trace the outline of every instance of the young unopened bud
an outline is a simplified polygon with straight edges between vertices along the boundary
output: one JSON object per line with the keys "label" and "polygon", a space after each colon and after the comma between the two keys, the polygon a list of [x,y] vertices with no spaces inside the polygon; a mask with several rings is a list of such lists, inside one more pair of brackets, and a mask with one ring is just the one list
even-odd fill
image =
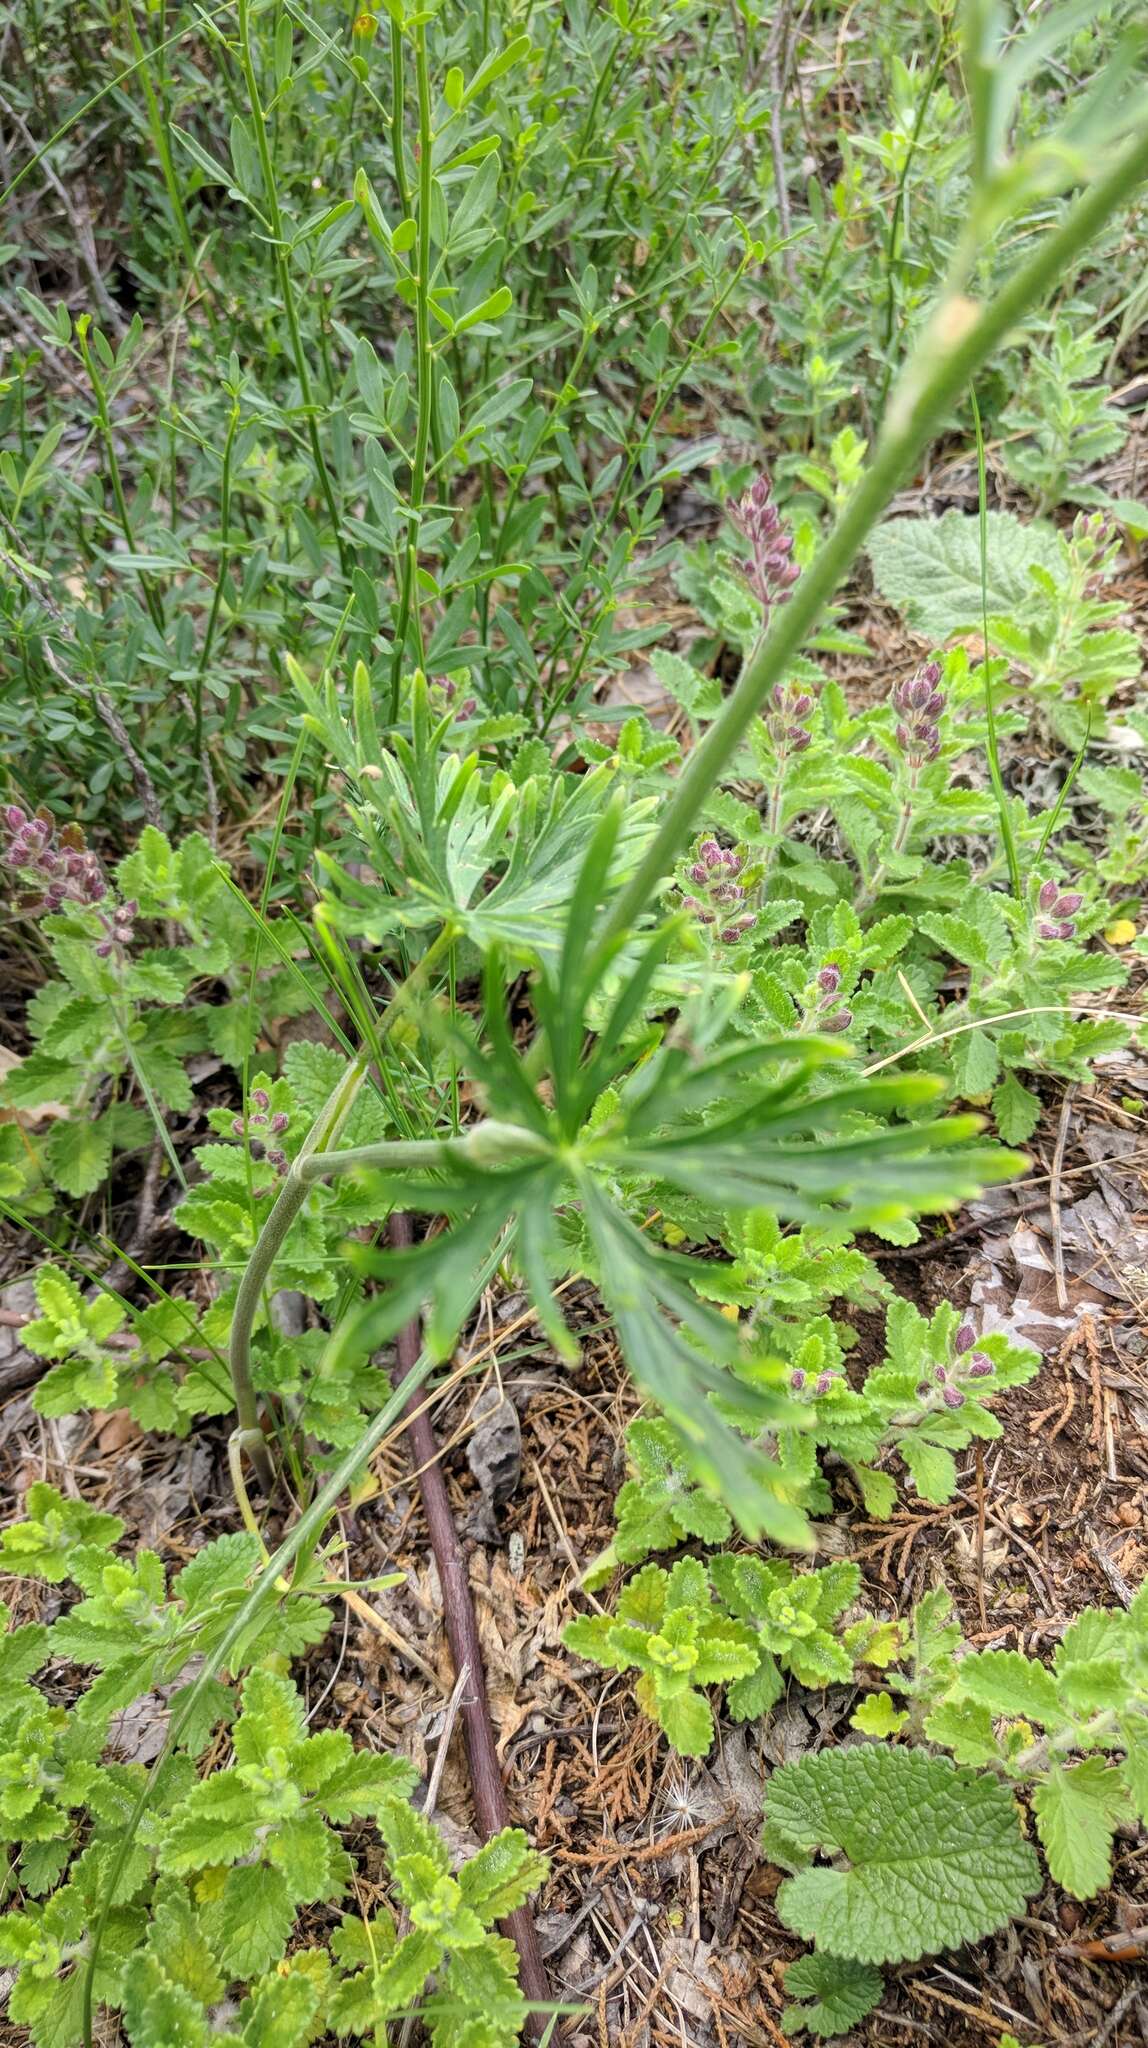
{"label": "young unopened bud", "polygon": [[18,805],[12,804],[5,809],[5,823],[8,830],[14,833],[20,832],[28,823],[27,815]]}
{"label": "young unopened bud", "polygon": [[948,1385],[943,1389],[942,1398],[945,1406],[951,1410],[956,1410],[964,1406],[964,1396],[956,1386]]}
{"label": "young unopened bud", "polygon": [[792,1391],[799,1392],[805,1388],[807,1381],[807,1374],[802,1368],[795,1368],[790,1375],[790,1386]]}
{"label": "young unopened bud", "polygon": [[947,1380],[947,1373],[943,1365],[936,1365],[933,1370],[933,1379],[937,1384],[944,1385]]}
{"label": "young unopened bud", "polygon": [[971,1350],[975,1342],[975,1333],[971,1324],[964,1324],[959,1328],[955,1339],[954,1348],[958,1356]]}
{"label": "young unopened bud", "polygon": [[824,1033],[837,1034],[846,1032],[851,1028],[853,1021],[853,1013],[848,1007],[843,1007],[827,1017],[818,1019],[817,1028]]}
{"label": "young unopened bud", "polygon": [[270,1121],[270,1130],[278,1136],[288,1131],[290,1120],[288,1114],[282,1111],[272,1114]]}
{"label": "young unopened bud", "polygon": [[814,1394],[823,1395],[834,1386],[837,1377],[833,1370],[827,1369],[819,1374],[814,1384]]}
{"label": "young unopened bud", "polygon": [[268,1092],[261,1088],[257,1088],[252,1091],[251,1099],[257,1109],[266,1113],[270,1106],[270,1100]]}
{"label": "young unopened bud", "polygon": [[1070,918],[1079,910],[1083,902],[1083,895],[1079,892],[1072,891],[1057,897],[1052,906],[1052,913],[1055,918],[1062,920]]}
{"label": "young unopened bud", "polygon": [[993,1363],[984,1353],[974,1352],[967,1369],[968,1377],[972,1379],[978,1379],[991,1376],[994,1370]]}
{"label": "young unopened bud", "polygon": [[1050,910],[1057,899],[1058,893],[1058,886],[1053,880],[1048,880],[1041,887],[1037,900],[1040,910]]}
{"label": "young unopened bud", "polygon": [[834,963],[828,963],[819,970],[816,979],[819,988],[828,995],[835,995],[840,986],[841,978],[841,969]]}

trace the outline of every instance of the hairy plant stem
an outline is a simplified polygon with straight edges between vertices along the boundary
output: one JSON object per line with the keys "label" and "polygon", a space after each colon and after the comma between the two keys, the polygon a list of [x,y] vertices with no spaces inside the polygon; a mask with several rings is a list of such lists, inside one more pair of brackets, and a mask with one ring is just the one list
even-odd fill
{"label": "hairy plant stem", "polygon": [[593,965],[600,965],[615,938],[639,922],[662,886],[707,800],[775,682],[780,680],[850,568],[870,532],[947,413],[968,388],[980,365],[1070,266],[1148,174],[1148,130],[1143,131],[1116,162],[1081,195],[1059,226],[1047,235],[1030,259],[1017,268],[991,303],[978,308],[951,284],[899,379],[870,464],[816,556],[778,612],[758,654],[748,664],[720,715],[688,760],[647,850],[603,919]]}
{"label": "hairy plant stem", "polygon": [[222,457],[220,501],[221,542],[214,590],[193,688],[194,713],[195,719],[194,742],[197,758],[203,754],[203,692],[205,676],[209,665],[220,611],[230,548],[231,471],[233,450],[240,417],[240,407],[237,399],[232,402]]}
{"label": "hairy plant stem", "polygon": [[[235,1435],[238,1449],[248,1454],[263,1490],[270,1491],[274,1480],[274,1466],[260,1425],[258,1401],[251,1374],[251,1338],[263,1291],[275,1260],[305,1200],[310,1186],[321,1175],[305,1171],[310,1160],[338,1141],[367,1072],[367,1060],[361,1055],[342,1075],[291,1166],[254,1247],[237,1292],[230,1333],[229,1364],[238,1422]],[[444,925],[382,1014],[375,1037],[380,1039],[414,990],[455,941],[454,926]],[[340,1165],[325,1164],[323,1171],[351,1170],[341,1162],[361,1163],[363,1154],[409,1151],[410,1147],[385,1145],[323,1155]],[[443,1164],[442,1148],[435,1144],[432,1164]]]}
{"label": "hairy plant stem", "polygon": [[334,488],[320,442],[309,369],[303,343],[288,253],[284,243],[283,224],[274,169],[252,51],[250,27],[250,0],[236,0],[240,61],[259,161],[273,245],[275,267],[285,315],[315,473],[325,501],[344,577],[349,575],[353,561],[343,538]]}
{"label": "hairy plant stem", "polygon": [[138,1830],[161,1771],[189,1725],[208,1686],[236,1652],[280,1592],[286,1573],[315,1550],[330,1516],[346,1489],[352,1485],[432,1370],[432,1360],[420,1355],[355,1446],[347,1453],[262,1569],[216,1646],[206,1653],[196,1677],[183,1691],[178,1711],[172,1713],[164,1746],[145,1779],[113,1851],[83,1966],[81,2021],[84,2048],[93,2048],[94,1984],[108,1922]]}
{"label": "hairy plant stem", "polygon": [[421,521],[426,493],[427,463],[434,403],[434,365],[430,331],[430,295],[432,160],[433,137],[425,17],[419,16],[414,29],[418,115],[418,160],[419,190],[417,229],[418,271],[416,281],[416,375],[417,421],[409,494],[407,536],[399,610],[392,658],[390,724],[397,723],[407,633],[413,617],[419,663],[423,660],[421,617],[417,587]]}

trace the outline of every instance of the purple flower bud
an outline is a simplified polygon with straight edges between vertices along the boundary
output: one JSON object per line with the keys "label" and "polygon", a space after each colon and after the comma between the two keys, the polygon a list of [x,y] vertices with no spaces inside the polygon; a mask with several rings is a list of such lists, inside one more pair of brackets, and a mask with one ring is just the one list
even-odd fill
{"label": "purple flower bud", "polygon": [[113,950],[113,943],[109,940],[105,940],[98,943],[95,948],[96,957],[103,959],[109,957]]}
{"label": "purple flower bud", "polygon": [[973,1354],[968,1366],[967,1371],[969,1378],[978,1379],[991,1376],[994,1370],[992,1362],[985,1354],[978,1352]]}
{"label": "purple flower bud", "polygon": [[702,841],[699,850],[700,857],[706,864],[707,868],[711,867],[720,860],[722,850],[717,841],[711,838]]}
{"label": "purple flower bud", "polygon": [[1061,934],[1061,927],[1042,920],[1037,926],[1037,932],[1040,939],[1049,940],[1058,938]]}
{"label": "purple flower bud", "polygon": [[943,1390],[942,1398],[945,1406],[951,1410],[956,1410],[964,1405],[964,1395],[954,1386],[948,1385]]}
{"label": "purple flower bud", "polygon": [[806,717],[813,708],[813,698],[807,693],[802,692],[793,702],[790,707],[791,714],[794,718],[799,719]]}
{"label": "purple flower bud", "polygon": [[934,1380],[937,1384],[944,1385],[947,1380],[947,1373],[944,1366],[939,1365],[933,1368],[933,1376]]}
{"label": "purple flower bud", "polygon": [[807,1380],[807,1374],[802,1368],[795,1368],[791,1374],[790,1379],[790,1386],[793,1391],[799,1392],[805,1388]]}
{"label": "purple flower bud", "polygon": [[930,1396],[932,1390],[929,1381],[920,1381],[916,1388],[916,1394],[918,1399],[923,1400]]}
{"label": "purple flower bud", "polygon": [[270,1103],[268,1092],[261,1088],[253,1090],[251,1098],[257,1109],[264,1112],[269,1109]]}
{"label": "purple flower bud", "polygon": [[828,1017],[819,1020],[818,1029],[825,1033],[843,1033],[849,1030],[853,1022],[853,1012],[844,1006]]}
{"label": "purple flower bud", "polygon": [[281,1111],[273,1114],[270,1120],[270,1131],[279,1136],[288,1130],[290,1120],[287,1113]]}
{"label": "purple flower bud", "polygon": [[1058,886],[1054,881],[1049,880],[1042,885],[1038,898],[1038,905],[1041,910],[1049,910],[1055,902],[1059,893]]}
{"label": "purple flower bud", "polygon": [[829,963],[819,970],[816,979],[819,988],[826,993],[832,995],[836,993],[840,985],[841,979],[841,970],[835,963]]}
{"label": "purple flower bud", "polygon": [[245,1133],[245,1121],[242,1116],[236,1115],[232,1120],[231,1127],[232,1133],[237,1137],[243,1137]]}
{"label": "purple flower bud", "polygon": [[689,872],[690,880],[699,885],[704,885],[708,878],[708,868],[699,860],[690,866]]}
{"label": "purple flower bud", "polygon": [[929,660],[922,668],[920,672],[923,679],[929,684],[930,688],[934,688],[940,683],[943,671],[940,663],[935,660]]}
{"label": "purple flower bud", "polygon": [[973,1347],[975,1341],[975,1333],[971,1324],[964,1324],[959,1329],[956,1335],[954,1348],[958,1356],[967,1352]]}
{"label": "purple flower bud", "polygon": [[814,1394],[823,1396],[835,1383],[836,1375],[830,1368],[820,1373],[814,1384]]}
{"label": "purple flower bud", "polygon": [[267,1162],[279,1173],[285,1172],[287,1165],[286,1155],[280,1150],[274,1149],[268,1151],[266,1155]]}
{"label": "purple flower bud", "polygon": [[1083,902],[1083,895],[1079,892],[1072,891],[1058,897],[1052,907],[1053,915],[1058,919],[1067,919],[1080,909]]}
{"label": "purple flower bud", "polygon": [[1063,921],[1056,927],[1055,936],[1062,940],[1071,939],[1075,933],[1075,924],[1070,921]]}
{"label": "purple flower bud", "polygon": [[811,744],[812,736],[806,729],[793,729],[789,735],[789,744],[792,752],[797,753],[804,751]]}

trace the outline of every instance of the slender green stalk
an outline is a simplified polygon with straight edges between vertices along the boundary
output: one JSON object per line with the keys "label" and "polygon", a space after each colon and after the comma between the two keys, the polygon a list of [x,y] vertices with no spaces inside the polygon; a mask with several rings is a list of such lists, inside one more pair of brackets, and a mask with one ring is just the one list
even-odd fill
{"label": "slender green stalk", "polygon": [[237,0],[240,61],[259,161],[273,243],[275,267],[285,313],[302,406],[316,476],[327,507],[343,574],[349,575],[353,560],[343,537],[333,483],[321,448],[310,374],[302,339],[297,302],[285,238],[274,168],[253,56],[250,27],[250,0]]}
{"label": "slender green stalk", "polygon": [[284,1575],[302,1558],[313,1552],[340,1497],[353,1483],[400,1418],[409,1400],[431,1373],[433,1362],[424,1353],[396,1388],[356,1445],[348,1452],[261,1571],[216,1646],[206,1654],[194,1680],[184,1690],[178,1711],[171,1718],[165,1744],[140,1790],[111,1858],[83,1972],[81,2019],[84,2048],[93,2048],[94,1983],[109,1919],[140,1824],[164,1765],[187,1729],[205,1691],[279,1594]]}
{"label": "slender green stalk", "polygon": [[396,186],[402,219],[410,216],[410,201],[403,150],[404,74],[402,28],[392,16],[390,27],[390,45],[392,104],[389,124]]}
{"label": "slender green stalk", "polygon": [[[367,1071],[367,1060],[361,1056],[344,1073],[296,1157],[258,1237],[237,1292],[230,1333],[229,1363],[238,1421],[237,1443],[250,1456],[261,1484],[269,1491],[273,1481],[272,1463],[259,1422],[258,1402],[251,1375],[251,1338],[263,1291],[275,1260],[314,1180],[333,1170],[346,1170],[362,1161],[362,1153],[402,1151],[405,1164],[442,1164],[442,1147],[433,1144],[433,1158],[412,1163],[410,1145],[359,1148],[359,1152],[329,1153],[345,1124]],[[380,1017],[377,1036],[380,1040],[414,990],[455,942],[454,927],[445,924]],[[308,1171],[308,1163],[318,1156],[350,1164],[334,1169],[326,1162],[319,1172]]]}
{"label": "slender green stalk", "polygon": [[990,778],[998,810],[1002,841],[1005,851],[1012,895],[1019,904],[1022,897],[1022,887],[1015,838],[1000,763],[998,738],[993,699],[987,605],[987,486],[983,429],[975,388],[970,386],[977,449],[979,544],[982,622],[984,698],[987,726],[986,747]]}
{"label": "slender green stalk", "polygon": [[[151,79],[152,53],[145,49],[135,21],[133,0],[125,0],[121,15],[133,53],[138,62],[146,106],[148,127],[156,157],[159,163],[169,207],[186,264],[202,289],[204,283],[171,152],[166,112],[161,107]],[[206,302],[211,316],[211,299],[208,293]],[[167,47],[161,40],[160,51]]]}
{"label": "slender green stalk", "polygon": [[[138,553],[117,455],[105,384],[96,364],[89,341],[90,318],[85,314],[76,323],[76,339],[95,399],[98,429],[104,450],[119,523],[129,552]],[[165,622],[162,604],[149,578],[140,570],[139,580],[149,614],[158,633],[164,634]]]}
{"label": "slender green stalk", "polygon": [[884,344],[887,355],[877,407],[878,412],[883,410],[892,374],[892,357],[888,354],[892,345],[897,303],[895,265],[909,172],[918,148],[926,114],[940,76],[948,46],[949,24],[942,19],[936,53],[926,81],[898,182],[886,248],[886,310]]}
{"label": "slender green stalk", "polygon": [[195,718],[194,743],[197,760],[202,754],[203,728],[203,692],[205,676],[209,666],[221,605],[230,547],[231,468],[233,451],[240,415],[239,402],[233,400],[222,457],[220,504],[221,544],[215,586],[194,683],[193,695]]}
{"label": "slender green stalk", "polygon": [[358,1059],[341,1077],[314,1125],[263,1226],[237,1291],[230,1337],[229,1361],[238,1419],[236,1446],[248,1453],[264,1491],[270,1491],[274,1477],[271,1458],[259,1424],[258,1402],[251,1375],[250,1340],[265,1282],[306,1197],[308,1185],[301,1172],[302,1165],[310,1153],[334,1142],[345,1125],[367,1071],[366,1062]]}
{"label": "slender green stalk", "polygon": [[418,165],[419,177],[416,300],[416,373],[417,423],[409,495],[407,538],[399,612],[392,660],[390,722],[397,723],[400,687],[408,628],[413,617],[420,664],[423,657],[421,615],[417,593],[420,526],[426,490],[428,453],[434,400],[434,366],[430,330],[429,294],[430,290],[432,162],[433,136],[425,16],[418,16],[414,30],[418,108]]}
{"label": "slender green stalk", "polygon": [[1071,265],[1148,174],[1147,130],[1126,149],[1115,164],[1083,193],[1061,223],[1010,277],[992,302],[979,308],[961,294],[948,289],[897,384],[870,464],[809,568],[805,570],[712,727],[690,757],[646,851],[602,923],[598,953],[642,917],[690,833],[701,810],[776,681],[780,680],[848,571],[880,515],[912,469],[938,425],[969,386],[980,365]]}

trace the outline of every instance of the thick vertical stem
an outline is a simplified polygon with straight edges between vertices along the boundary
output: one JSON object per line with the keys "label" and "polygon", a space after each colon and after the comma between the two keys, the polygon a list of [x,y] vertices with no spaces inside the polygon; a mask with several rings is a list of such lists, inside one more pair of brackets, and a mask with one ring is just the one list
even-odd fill
{"label": "thick vertical stem", "polygon": [[[461,1707],[461,1719],[479,1829],[485,1838],[498,1833],[510,1823],[502,1777],[496,1751],[485,1682],[483,1657],[467,1570],[449,1501],[433,1426],[417,1392],[407,1403],[407,1435],[419,1476],[419,1487],[442,1590],[444,1619],[455,1670],[469,1669],[467,1692]],[[552,1997],[532,1915],[526,1906],[509,1915],[501,1926],[518,1948],[522,1993],[534,2004],[546,2005]],[[396,1384],[406,1379],[420,1354],[421,1340],[417,1321],[400,1330],[397,1341]],[[413,1235],[410,1216],[398,1212],[391,1217],[387,1232],[392,1245],[399,1249],[411,1246]],[[540,2030],[540,2015],[531,2015],[530,2030],[536,2039]]]}

